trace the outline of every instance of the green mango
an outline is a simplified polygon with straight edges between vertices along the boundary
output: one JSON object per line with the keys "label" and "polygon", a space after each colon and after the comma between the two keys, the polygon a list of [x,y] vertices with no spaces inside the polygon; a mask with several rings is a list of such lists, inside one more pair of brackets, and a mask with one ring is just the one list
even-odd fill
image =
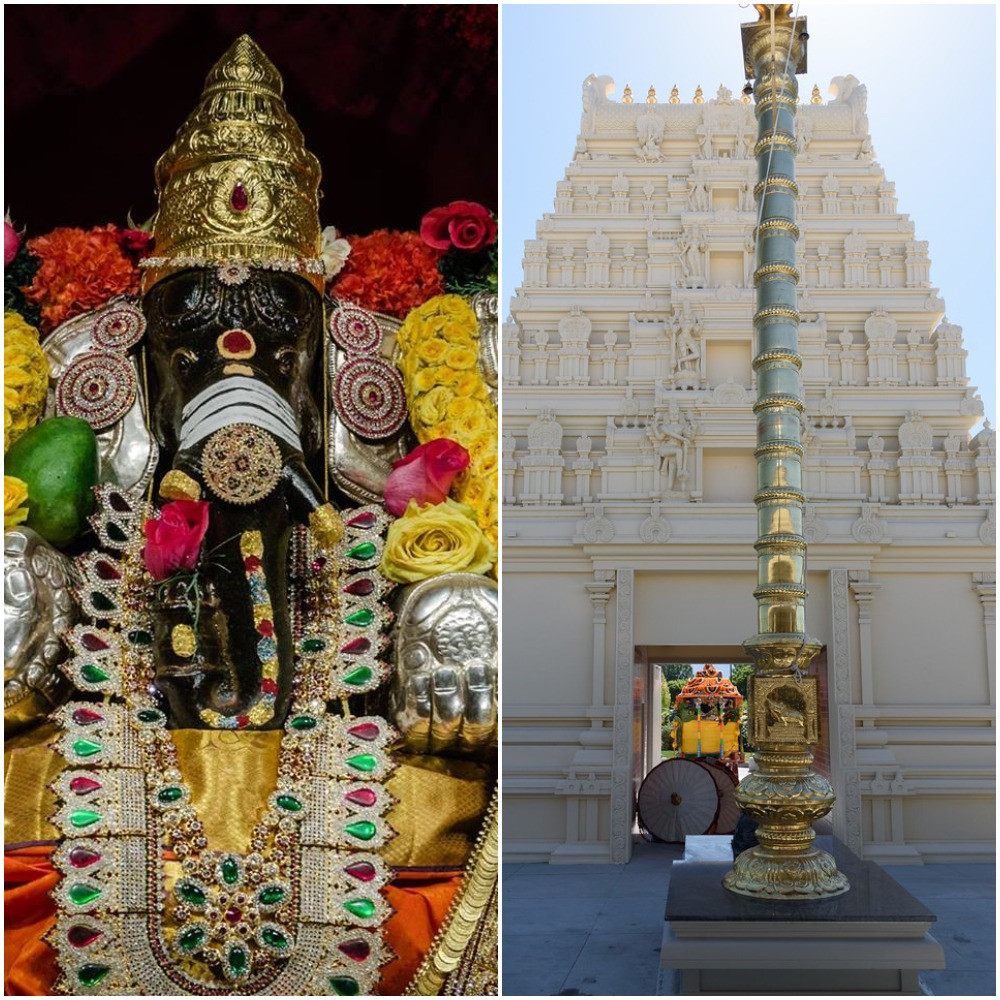
{"label": "green mango", "polygon": [[63,548],[75,540],[86,526],[86,518],[93,511],[94,499],[92,489],[98,480],[98,451],[95,433],[85,420],[74,417],[52,417],[41,422],[18,439],[5,455],[5,474],[19,478],[27,484],[29,514],[25,523],[53,545]]}

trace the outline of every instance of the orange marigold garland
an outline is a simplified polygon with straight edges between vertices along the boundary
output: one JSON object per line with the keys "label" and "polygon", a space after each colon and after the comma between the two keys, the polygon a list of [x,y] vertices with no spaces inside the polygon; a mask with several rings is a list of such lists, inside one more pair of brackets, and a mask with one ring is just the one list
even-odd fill
{"label": "orange marigold garland", "polygon": [[136,257],[140,250],[132,245],[128,237],[130,231],[107,225],[89,230],[63,227],[28,241],[27,248],[41,263],[30,286],[23,289],[26,299],[40,307],[41,315],[40,329],[44,336],[66,320],[103,305],[113,297],[122,294],[139,294],[139,274]]}
{"label": "orange marigold garland", "polygon": [[346,300],[373,311],[380,312],[402,319],[411,310],[444,291],[444,283],[437,267],[442,251],[429,247],[416,232],[378,230],[365,237],[349,237],[351,252],[346,264],[331,286],[330,291],[336,298]]}

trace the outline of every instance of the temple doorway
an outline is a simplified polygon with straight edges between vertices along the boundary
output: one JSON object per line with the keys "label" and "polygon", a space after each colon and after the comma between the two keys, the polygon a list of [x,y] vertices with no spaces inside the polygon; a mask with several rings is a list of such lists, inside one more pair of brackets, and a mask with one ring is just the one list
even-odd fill
{"label": "temple doorway", "polygon": [[642,707],[636,706],[635,787],[635,818],[637,832],[648,838],[679,843],[685,836],[712,833],[731,833],[739,814],[734,796],[737,783],[746,772],[743,719],[750,661],[741,647],[648,646],[637,650],[644,683],[636,685],[637,694],[644,694]]}

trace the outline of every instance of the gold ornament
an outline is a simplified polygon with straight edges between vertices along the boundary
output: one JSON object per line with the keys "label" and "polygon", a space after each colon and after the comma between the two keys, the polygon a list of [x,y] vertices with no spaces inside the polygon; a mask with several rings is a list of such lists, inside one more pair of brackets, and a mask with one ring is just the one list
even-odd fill
{"label": "gold ornament", "polygon": [[195,480],[181,470],[173,469],[165,474],[159,487],[159,495],[165,500],[183,500],[196,501],[201,499],[201,488]]}
{"label": "gold ornament", "polygon": [[157,253],[144,261],[143,292],[168,275],[187,268],[213,266],[232,262],[301,274],[322,292],[324,284],[318,205],[320,169],[317,159],[305,148],[302,133],[284,105],[281,75],[252,39],[245,34],[237,39],[208,75],[200,103],[157,164],[156,177],[159,205],[153,231]]}
{"label": "gold ornament", "polygon": [[312,511],[309,515],[309,527],[315,538],[322,548],[331,549],[344,535],[344,525],[340,515],[331,503],[326,503]]}
{"label": "gold ornament", "polygon": [[183,658],[189,658],[193,656],[197,647],[195,634],[191,626],[184,624],[174,625],[171,634],[171,648],[176,655]]}
{"label": "gold ornament", "polygon": [[282,460],[280,450],[273,437],[265,431],[252,425],[241,423],[222,428],[209,438],[203,450],[201,459],[202,473],[209,488],[219,499],[237,505],[247,505],[262,500],[270,494],[278,483],[282,469]]}

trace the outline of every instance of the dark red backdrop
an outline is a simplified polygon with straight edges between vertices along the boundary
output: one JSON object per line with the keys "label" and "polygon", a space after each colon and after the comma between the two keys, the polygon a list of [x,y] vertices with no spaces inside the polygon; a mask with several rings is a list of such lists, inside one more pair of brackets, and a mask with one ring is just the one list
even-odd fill
{"label": "dark red backdrop", "polygon": [[323,167],[321,220],[347,233],[367,232],[380,227],[416,229],[425,210],[455,199],[470,199],[497,208],[497,8],[491,5],[333,6],[149,6],[7,5],[4,10],[6,139],[4,200],[17,226],[33,236],[59,225],[124,224],[128,211],[138,223],[154,213],[153,166],[197,101],[208,70],[240,33],[247,32],[258,42],[284,76],[286,103]]}

